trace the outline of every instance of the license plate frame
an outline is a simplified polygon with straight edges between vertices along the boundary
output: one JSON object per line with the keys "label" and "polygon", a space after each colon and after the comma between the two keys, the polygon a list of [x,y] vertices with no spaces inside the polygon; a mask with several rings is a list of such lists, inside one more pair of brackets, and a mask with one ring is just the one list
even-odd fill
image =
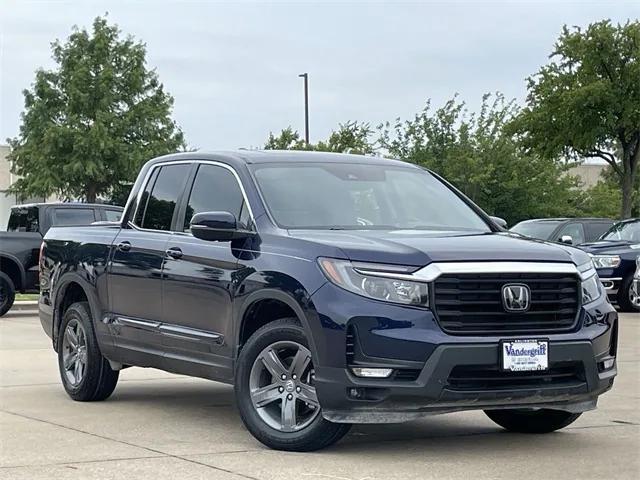
{"label": "license plate frame", "polygon": [[[506,339],[500,340],[500,365],[502,370],[508,372],[533,372],[538,371],[543,372],[549,370],[549,340],[546,338],[527,338],[523,339]],[[512,352],[509,352],[507,347],[511,347]],[[530,351],[535,350],[530,353],[526,354],[525,351]],[[521,354],[511,353],[521,351]]]}

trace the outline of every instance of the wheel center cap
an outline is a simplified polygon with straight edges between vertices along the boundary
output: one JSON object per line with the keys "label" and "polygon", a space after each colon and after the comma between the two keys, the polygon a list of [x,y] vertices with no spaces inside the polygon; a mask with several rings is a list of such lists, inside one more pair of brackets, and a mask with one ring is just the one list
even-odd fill
{"label": "wheel center cap", "polygon": [[294,391],[295,389],[295,385],[293,381],[292,380],[288,380],[285,384],[285,390],[290,393]]}

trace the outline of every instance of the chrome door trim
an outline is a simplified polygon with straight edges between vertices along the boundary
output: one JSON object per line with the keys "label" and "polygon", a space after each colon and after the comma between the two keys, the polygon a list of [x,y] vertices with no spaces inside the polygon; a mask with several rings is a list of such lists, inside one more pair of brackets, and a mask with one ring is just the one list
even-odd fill
{"label": "chrome door trim", "polygon": [[120,316],[116,316],[111,319],[105,317],[105,323],[110,321],[116,326],[123,326],[160,334],[164,336],[177,337],[194,341],[199,341],[215,345],[221,345],[224,341],[224,336],[216,332],[197,329],[174,324],[157,322],[143,319]]}
{"label": "chrome door trim", "polygon": [[[253,225],[256,225],[255,218],[244,187],[236,170],[229,165],[218,161],[198,159],[193,159],[184,160],[170,160],[158,163],[153,165],[146,174],[136,197],[136,210],[132,213],[132,217],[126,221],[131,228],[141,231],[168,233],[176,233],[176,232],[143,228],[135,224],[132,220],[136,218],[137,212],[140,207],[140,200],[150,178],[155,170],[164,166],[182,164],[208,164],[224,168],[232,173],[240,189],[246,206],[249,212]],[[193,181],[195,182],[195,176]]]}

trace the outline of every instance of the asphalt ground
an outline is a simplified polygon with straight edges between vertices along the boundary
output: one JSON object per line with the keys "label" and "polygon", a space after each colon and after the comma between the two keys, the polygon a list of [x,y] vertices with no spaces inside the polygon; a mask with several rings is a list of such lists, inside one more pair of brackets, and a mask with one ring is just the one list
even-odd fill
{"label": "asphalt ground", "polygon": [[151,369],[131,368],[123,371],[114,395],[104,402],[82,403],[70,401],[60,384],[55,353],[33,312],[13,312],[0,319],[0,479],[200,479],[244,480],[249,479],[343,480],[524,478],[529,479],[640,479],[640,314],[621,314],[618,374],[613,390],[601,397],[598,410],[584,414],[576,423],[559,432],[546,435],[511,434],[503,431],[480,412],[447,414],[399,425],[355,426],[347,437],[329,449],[308,454],[277,452],[263,447],[244,429],[234,404],[231,386],[170,374]]}

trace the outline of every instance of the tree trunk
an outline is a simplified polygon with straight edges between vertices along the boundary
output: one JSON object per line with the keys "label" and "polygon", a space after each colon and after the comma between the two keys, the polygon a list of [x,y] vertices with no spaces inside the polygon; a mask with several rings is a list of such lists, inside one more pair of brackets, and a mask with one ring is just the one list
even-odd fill
{"label": "tree trunk", "polygon": [[96,201],[97,193],[97,186],[94,184],[87,184],[86,189],[85,198],[87,203],[95,203]]}
{"label": "tree trunk", "polygon": [[640,141],[635,144],[623,145],[622,158],[622,176],[620,180],[622,192],[621,219],[631,218],[634,199],[637,192],[634,192],[635,180],[638,164],[638,160],[640,152]]}
{"label": "tree trunk", "polygon": [[630,218],[632,210],[632,202],[633,184],[631,176],[626,171],[625,174],[621,180],[622,186],[622,194],[621,217],[623,219]]}

